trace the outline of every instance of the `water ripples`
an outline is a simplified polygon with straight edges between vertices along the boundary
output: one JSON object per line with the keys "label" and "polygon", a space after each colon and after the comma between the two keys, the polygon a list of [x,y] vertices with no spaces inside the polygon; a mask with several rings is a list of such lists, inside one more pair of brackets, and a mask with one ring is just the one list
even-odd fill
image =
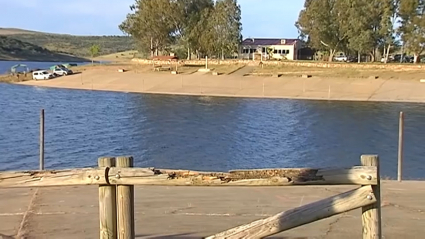
{"label": "water ripples", "polygon": [[135,155],[135,164],[142,167],[177,168],[219,171],[240,168],[295,167],[340,167],[358,165],[361,154],[380,154],[383,175],[395,178],[397,165],[398,114],[401,110],[406,113],[405,130],[405,155],[404,174],[409,178],[424,178],[425,132],[425,104],[378,103],[364,102],[344,102],[227,98],[150,95],[56,89],[0,84],[0,170],[22,170],[38,168],[38,149],[39,109],[46,109],[46,167],[55,169],[94,166],[99,156]]}

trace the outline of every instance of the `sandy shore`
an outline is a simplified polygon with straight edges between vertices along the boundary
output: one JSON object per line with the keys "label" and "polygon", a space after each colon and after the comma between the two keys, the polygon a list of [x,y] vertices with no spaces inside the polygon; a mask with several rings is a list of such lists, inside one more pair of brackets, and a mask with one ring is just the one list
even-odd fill
{"label": "sandy shore", "polygon": [[[329,186],[263,187],[146,187],[135,187],[135,222],[137,238],[167,238],[171,239],[198,238],[214,234],[232,227],[270,216],[283,211],[319,200],[352,189],[352,186]],[[6,239],[18,234],[24,238],[99,238],[98,188],[91,186],[30,189],[0,189],[0,238]],[[425,204],[423,204],[425,182],[407,181],[400,183],[393,181],[382,181],[382,222],[384,239],[422,238],[425,215]],[[273,237],[290,239],[309,238],[361,238],[361,209],[342,214],[291,230]]]}
{"label": "sandy shore", "polygon": [[151,72],[145,73],[128,72],[122,73],[110,69],[106,70],[93,68],[79,74],[43,81],[25,81],[17,84],[46,87],[127,92],[185,95],[201,95],[235,97],[282,98],[303,99],[330,100],[367,101],[421,102],[425,102],[425,84],[415,80],[348,78],[326,78],[314,77],[310,78],[292,77],[265,77],[243,76],[244,68],[230,75],[224,75],[214,76],[210,74],[199,73],[179,75],[172,75],[168,72],[155,73]]}

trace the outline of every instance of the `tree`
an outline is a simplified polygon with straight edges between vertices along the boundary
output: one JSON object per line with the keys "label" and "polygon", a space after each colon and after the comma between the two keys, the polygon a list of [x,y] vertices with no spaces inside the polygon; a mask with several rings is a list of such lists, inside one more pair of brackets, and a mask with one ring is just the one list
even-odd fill
{"label": "tree", "polygon": [[202,14],[205,9],[212,9],[214,6],[214,0],[176,0],[170,2],[170,6],[167,10],[167,14],[171,23],[173,27],[173,36],[175,36],[177,43],[187,48],[187,58],[190,59],[191,55],[191,48],[193,48],[197,45],[198,41],[199,35],[203,34],[203,29],[196,27],[197,23],[201,20]]}
{"label": "tree", "polygon": [[347,22],[344,22],[344,18],[341,18],[344,9],[341,9],[341,5],[339,0],[305,0],[304,9],[300,12],[298,20],[295,24],[299,31],[301,38],[309,41],[311,46],[317,49],[327,50],[329,53],[329,61],[332,61],[334,55],[338,50],[343,49],[343,47],[346,43],[347,39],[347,35],[345,31]]}
{"label": "tree", "polygon": [[214,11],[212,15],[212,25],[215,35],[217,55],[221,55],[221,58],[224,59],[225,55],[228,55],[237,51],[239,44],[242,40],[242,36],[241,31],[242,31],[241,18],[241,11],[240,7],[237,3],[237,0],[217,0],[215,6]]}
{"label": "tree", "polygon": [[358,62],[361,62],[361,55],[365,53],[371,52],[372,53],[371,49],[374,49],[376,42],[375,33],[376,31],[373,22],[376,22],[375,16],[372,12],[374,11],[375,7],[374,0],[350,0],[346,1],[338,1],[338,8],[341,9],[339,19],[340,17],[340,22],[344,23],[341,27],[345,33],[347,38],[347,49],[357,52],[358,56]]}
{"label": "tree", "polygon": [[93,45],[89,48],[91,49],[89,49],[92,60],[92,65],[93,63],[93,58],[99,54],[100,50],[100,46],[96,44]]}
{"label": "tree", "polygon": [[132,36],[139,44],[144,51],[150,51],[151,56],[158,55],[159,50],[164,50],[172,41],[172,36],[173,28],[167,14],[171,6],[170,4],[170,0],[136,0],[135,4],[130,6],[132,13],[128,14],[124,22],[119,25],[120,30]]}
{"label": "tree", "polygon": [[382,40],[383,50],[383,56],[386,64],[388,60],[391,48],[395,46],[395,25],[397,17],[398,8],[399,6],[400,0],[382,0],[383,10],[381,17],[379,34],[380,34]]}
{"label": "tree", "polygon": [[400,0],[399,12],[400,24],[399,30],[403,42],[405,47],[414,54],[414,63],[419,63],[419,57],[425,49],[425,0]]}

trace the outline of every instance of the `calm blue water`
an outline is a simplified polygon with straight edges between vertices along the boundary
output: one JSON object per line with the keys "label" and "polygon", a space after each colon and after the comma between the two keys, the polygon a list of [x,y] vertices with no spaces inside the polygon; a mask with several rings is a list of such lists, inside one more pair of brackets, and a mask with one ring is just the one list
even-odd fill
{"label": "calm blue water", "polygon": [[425,179],[425,104],[371,103],[257,99],[167,96],[40,88],[5,84],[0,84],[0,170],[38,169],[38,154],[39,112],[42,107],[46,109],[46,167],[51,169],[77,167],[94,166],[99,156],[134,155],[136,166],[146,166],[162,168],[181,168],[199,170],[224,170],[244,168],[287,167],[334,167],[358,165],[361,154],[380,154],[383,176],[396,177],[397,164],[398,114],[402,110],[406,113],[405,130],[405,156],[404,173],[408,178]]}

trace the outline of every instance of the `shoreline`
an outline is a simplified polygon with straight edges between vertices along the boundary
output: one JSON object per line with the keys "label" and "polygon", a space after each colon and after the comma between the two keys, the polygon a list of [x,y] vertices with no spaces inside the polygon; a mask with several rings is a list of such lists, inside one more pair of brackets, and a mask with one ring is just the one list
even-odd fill
{"label": "shoreline", "polygon": [[68,89],[90,90],[114,92],[172,95],[180,95],[212,97],[227,97],[277,99],[312,100],[341,101],[380,102],[415,103],[425,103],[425,83],[411,80],[352,78],[325,78],[317,77],[307,78],[282,76],[278,78],[254,76],[243,76],[236,73],[225,75],[214,76],[210,74],[200,73],[173,75],[165,73],[155,73],[151,72],[139,73],[128,71],[123,73],[109,70],[95,69],[87,69],[81,73],[45,81],[35,81],[13,82],[13,84],[41,87]]}
{"label": "shoreline", "polygon": [[[99,89],[70,88],[51,86],[44,86],[25,84],[19,84],[23,82],[0,82],[1,83],[7,84],[22,85],[30,87],[52,89],[80,90],[86,91],[109,92],[129,94],[144,94],[151,95],[174,96],[181,96],[204,97],[231,98],[257,99],[271,99],[298,100],[321,101],[351,102],[371,102],[394,103],[410,103],[421,104],[425,103],[425,100],[423,101],[390,99],[385,100],[375,99],[365,99],[349,98],[345,99],[333,98],[328,99],[328,98],[303,97],[299,97],[271,96],[258,96],[250,95],[252,96],[238,95],[214,94],[186,93],[167,92],[133,91],[109,90]],[[425,181],[425,177],[423,180]]]}

